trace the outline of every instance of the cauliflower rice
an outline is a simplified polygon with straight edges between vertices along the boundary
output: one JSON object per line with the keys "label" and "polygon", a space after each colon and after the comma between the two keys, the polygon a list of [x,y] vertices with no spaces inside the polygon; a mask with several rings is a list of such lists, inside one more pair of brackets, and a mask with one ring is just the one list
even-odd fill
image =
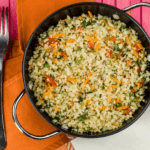
{"label": "cauliflower rice", "polygon": [[99,15],[94,17],[89,11],[87,16],[85,13],[78,17],[71,18],[67,15],[67,19],[59,21],[56,27],[52,26],[38,38],[39,42],[35,48],[33,55],[29,61],[29,72],[30,80],[28,84],[30,88],[34,91],[34,94],[37,99],[36,105],[41,106],[41,110],[46,112],[52,117],[55,124],[60,124],[65,128],[72,127],[72,130],[79,132],[100,132],[115,129],[121,126],[124,120],[127,120],[132,117],[133,113],[140,107],[140,102],[144,100],[144,92],[146,88],[145,84],[150,81],[150,73],[146,70],[147,64],[146,52],[139,39],[136,32],[131,28],[127,28],[125,23],[113,20],[108,17]]}

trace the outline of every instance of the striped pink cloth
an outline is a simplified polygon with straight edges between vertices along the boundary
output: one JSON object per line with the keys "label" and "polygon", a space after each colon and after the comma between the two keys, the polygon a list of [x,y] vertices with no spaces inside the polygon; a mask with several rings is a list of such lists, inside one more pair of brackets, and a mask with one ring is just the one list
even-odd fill
{"label": "striped pink cloth", "polygon": [[[150,8],[146,7],[140,7],[136,8],[130,11],[130,15],[139,22],[146,31],[150,37],[150,26],[149,28],[150,22],[150,18],[149,16],[150,12]],[[94,0],[97,2],[108,4],[116,7],[122,9],[131,5],[141,2],[149,2],[150,4],[150,0]]]}

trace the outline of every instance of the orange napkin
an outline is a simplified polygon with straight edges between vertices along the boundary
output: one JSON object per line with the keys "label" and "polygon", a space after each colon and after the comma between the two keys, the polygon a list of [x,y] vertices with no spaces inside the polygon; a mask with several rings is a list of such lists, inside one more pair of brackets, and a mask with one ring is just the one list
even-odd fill
{"label": "orange napkin", "polygon": [[[17,0],[17,8],[19,36],[19,41],[11,42],[11,44],[8,48],[7,53],[8,58],[13,58],[6,61],[4,65],[4,83],[3,88],[4,88],[3,92],[4,96],[3,95],[4,107],[4,119],[6,132],[7,146],[4,150],[55,150],[69,141],[68,136],[63,133],[41,141],[32,139],[26,136],[19,131],[15,125],[12,118],[12,106],[14,101],[19,94],[24,88],[22,77],[22,62],[23,52],[30,36],[39,23],[50,14],[60,8],[70,4],[87,1],[95,1],[93,0],[73,0],[71,1],[65,0]],[[33,134],[39,135],[43,135],[52,132],[56,129],[45,121],[36,111],[33,107],[26,94],[25,94],[19,103],[17,110],[18,118],[22,126],[29,132]]]}

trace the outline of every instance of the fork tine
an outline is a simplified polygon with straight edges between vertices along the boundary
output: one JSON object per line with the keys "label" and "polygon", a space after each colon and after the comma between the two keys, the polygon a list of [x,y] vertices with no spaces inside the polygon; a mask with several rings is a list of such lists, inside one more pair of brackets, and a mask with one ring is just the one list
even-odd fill
{"label": "fork tine", "polygon": [[8,7],[6,7],[6,14],[5,27],[5,35],[8,35]]}
{"label": "fork tine", "polygon": [[4,16],[4,7],[2,8],[2,12],[1,25],[1,30],[0,34],[3,34],[3,28]]}

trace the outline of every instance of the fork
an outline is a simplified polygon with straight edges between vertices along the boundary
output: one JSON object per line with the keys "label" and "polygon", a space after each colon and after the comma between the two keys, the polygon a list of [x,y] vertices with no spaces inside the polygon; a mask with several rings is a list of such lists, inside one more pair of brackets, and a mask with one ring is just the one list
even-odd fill
{"label": "fork", "polygon": [[[6,140],[4,128],[3,115],[3,100],[2,91],[3,75],[2,77],[3,73],[2,71],[3,65],[3,58],[8,45],[9,38],[8,25],[8,10],[7,6],[5,9],[3,6],[2,11],[1,25],[0,36],[0,150],[3,150],[6,146]],[[4,17],[5,19],[5,25],[4,22]]]}

